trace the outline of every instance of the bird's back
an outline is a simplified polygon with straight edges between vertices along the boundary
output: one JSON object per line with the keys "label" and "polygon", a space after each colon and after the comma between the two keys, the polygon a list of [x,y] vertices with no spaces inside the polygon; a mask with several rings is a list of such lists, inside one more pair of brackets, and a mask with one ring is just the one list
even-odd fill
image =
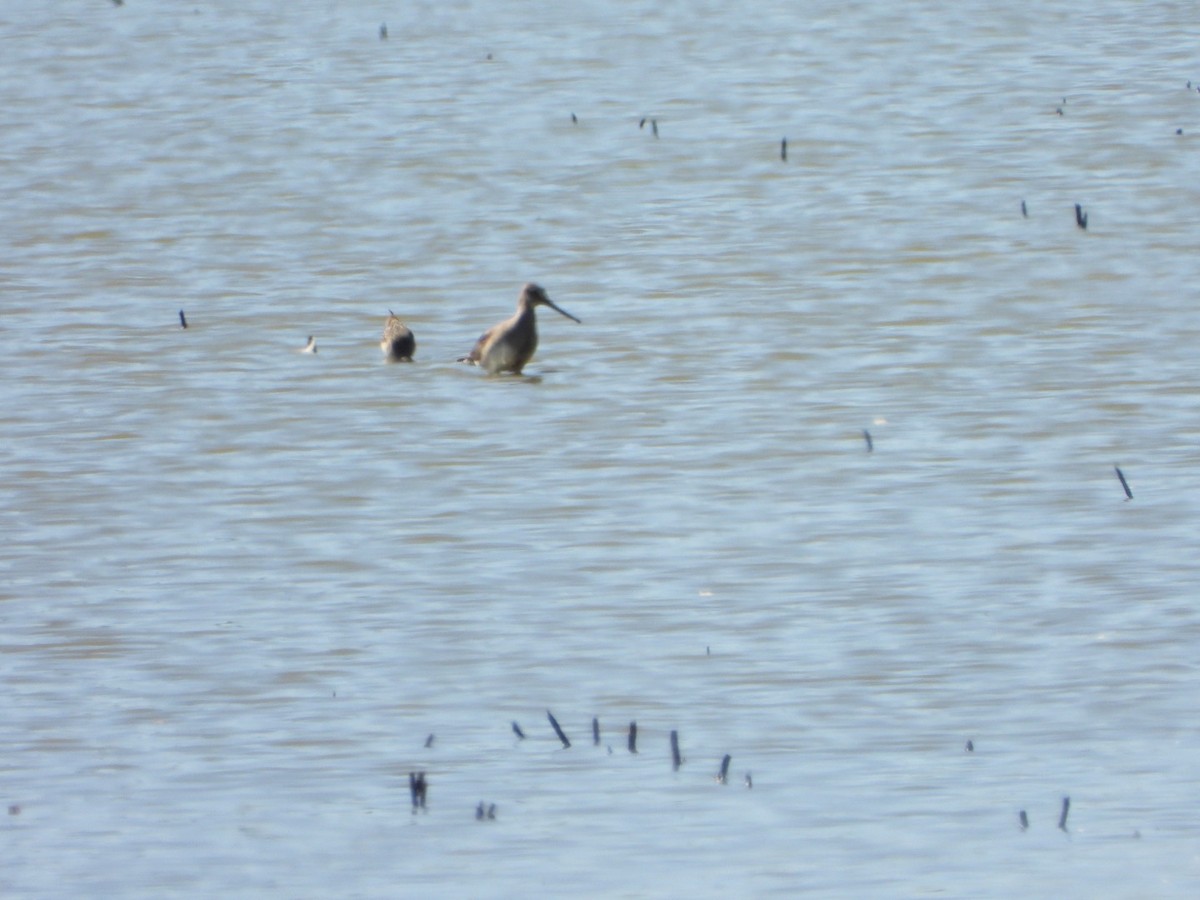
{"label": "bird's back", "polygon": [[415,339],[410,329],[397,317],[393,313],[387,320],[381,342],[381,348],[390,360],[411,360],[415,349]]}

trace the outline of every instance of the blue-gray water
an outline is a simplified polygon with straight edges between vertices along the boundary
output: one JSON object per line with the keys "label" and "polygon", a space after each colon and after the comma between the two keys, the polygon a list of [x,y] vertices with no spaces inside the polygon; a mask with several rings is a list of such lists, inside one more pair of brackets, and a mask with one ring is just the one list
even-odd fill
{"label": "blue-gray water", "polygon": [[[168,2],[0,4],[0,674],[5,702],[0,893],[11,897],[788,896],[1194,897],[1200,888],[1196,707],[1200,630],[1197,205],[1200,200],[1200,38],[1191,4],[802,3]],[[454,363],[534,279],[583,325],[542,310],[540,350],[523,378],[493,378]],[[377,344],[389,307],[417,333],[416,363],[384,365]],[[407,778],[428,772],[429,812],[410,814]],[[545,719],[550,708],[575,743],[563,751]],[[669,732],[678,729],[685,763],[671,772]],[[713,781],[723,754],[733,756],[729,785]],[[474,821],[479,801],[498,805],[495,822]],[[639,723],[638,756],[624,749],[629,721]]]}

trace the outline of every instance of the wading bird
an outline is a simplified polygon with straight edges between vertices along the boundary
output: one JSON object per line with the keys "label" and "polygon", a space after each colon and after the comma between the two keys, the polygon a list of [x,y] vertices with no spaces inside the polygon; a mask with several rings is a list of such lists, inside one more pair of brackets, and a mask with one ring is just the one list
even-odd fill
{"label": "wading bird", "polygon": [[470,354],[457,360],[484,368],[490,374],[509,372],[519,374],[532,357],[538,345],[535,311],[536,306],[544,305],[577,322],[581,321],[551,301],[543,288],[536,284],[528,283],[523,287],[518,300],[516,313],[510,318],[492,327],[481,336]]}

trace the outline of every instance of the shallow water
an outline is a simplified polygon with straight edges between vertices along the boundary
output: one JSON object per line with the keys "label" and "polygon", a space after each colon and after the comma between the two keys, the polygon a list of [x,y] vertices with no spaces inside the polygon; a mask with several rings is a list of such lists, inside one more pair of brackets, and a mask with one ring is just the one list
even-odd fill
{"label": "shallow water", "polygon": [[[244,3],[215,8],[130,2],[66,10],[0,6],[1,396],[0,672],[10,701],[3,784],[6,896],[507,896],[534,888],[551,895],[1193,896],[1200,885],[1192,703],[1198,675],[1196,272],[1199,100],[1190,7],[1168,3],[998,10],[987,4],[780,4],[537,4]],[[455,363],[485,327],[509,315],[525,280],[538,280],[582,325],[542,310],[540,349],[524,378],[491,378]],[[384,365],[377,344],[389,307],[416,332],[416,363]],[[429,812],[410,814],[407,776],[428,771]],[[669,731],[678,729],[685,765],[671,772]],[[550,708],[574,743],[564,751],[545,720]],[[473,820],[479,801],[498,804],[495,823]],[[637,720],[639,754],[627,753],[625,728]],[[712,778],[730,753],[730,784]]]}

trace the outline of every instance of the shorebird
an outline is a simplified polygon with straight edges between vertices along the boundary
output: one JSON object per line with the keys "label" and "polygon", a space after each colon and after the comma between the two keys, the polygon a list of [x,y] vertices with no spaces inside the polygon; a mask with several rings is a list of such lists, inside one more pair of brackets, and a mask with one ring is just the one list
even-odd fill
{"label": "shorebird", "polygon": [[316,337],[309,335],[307,345],[298,352],[309,354],[314,354],[318,353],[315,338]]}
{"label": "shorebird", "polygon": [[389,316],[386,322],[380,346],[388,361],[404,361],[411,362],[416,346],[415,337],[409,328],[389,309]]}
{"label": "shorebird", "polygon": [[535,313],[535,307],[544,305],[577,322],[581,321],[552,302],[541,286],[527,282],[523,287],[518,300],[516,313],[510,318],[492,327],[482,335],[469,355],[458,360],[485,368],[489,374],[508,372],[519,374],[534,354],[538,344]]}

